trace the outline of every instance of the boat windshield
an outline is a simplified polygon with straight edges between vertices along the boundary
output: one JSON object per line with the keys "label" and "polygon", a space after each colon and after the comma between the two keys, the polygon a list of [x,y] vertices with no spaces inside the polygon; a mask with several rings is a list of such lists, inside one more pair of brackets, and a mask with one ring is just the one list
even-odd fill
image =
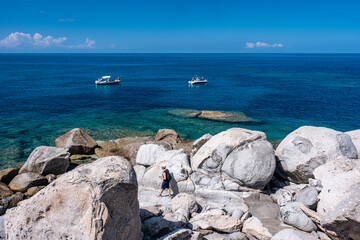
{"label": "boat windshield", "polygon": [[111,78],[111,76],[102,76],[102,80],[107,80]]}

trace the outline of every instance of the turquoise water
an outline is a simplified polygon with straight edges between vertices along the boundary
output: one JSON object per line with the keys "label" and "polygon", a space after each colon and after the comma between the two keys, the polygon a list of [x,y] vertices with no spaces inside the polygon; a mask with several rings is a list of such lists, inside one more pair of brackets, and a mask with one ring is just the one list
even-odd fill
{"label": "turquoise water", "polygon": [[[283,139],[290,132],[303,125],[325,126],[342,131],[347,131],[360,128],[360,55],[321,54],[122,54],[32,54],[0,54],[0,107],[0,168],[5,168],[17,162],[25,160],[34,148],[40,145],[53,145],[56,138],[72,128],[81,127],[96,140],[105,140],[128,136],[141,136],[154,135],[159,128],[172,128],[185,138],[195,139],[206,133],[214,134],[232,127],[242,127],[250,129],[264,131],[271,140]],[[168,112],[174,109],[222,110],[240,112],[257,121],[247,123],[229,123],[175,116]],[[122,84],[111,86],[95,86],[94,81],[101,75],[119,76],[123,80]],[[208,85],[191,87],[186,83],[195,74],[205,75],[208,80]]]}

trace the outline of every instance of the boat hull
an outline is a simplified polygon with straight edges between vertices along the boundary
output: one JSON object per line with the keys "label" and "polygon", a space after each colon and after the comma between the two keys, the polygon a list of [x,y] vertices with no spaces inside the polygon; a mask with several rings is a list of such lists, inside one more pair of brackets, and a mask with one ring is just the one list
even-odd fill
{"label": "boat hull", "polygon": [[113,80],[115,81],[105,82],[100,82],[96,81],[95,84],[98,85],[112,85],[117,84],[121,82],[120,80]]}
{"label": "boat hull", "polygon": [[207,83],[207,80],[202,80],[200,81],[189,81],[189,84],[193,84],[191,85],[196,84],[203,84]]}

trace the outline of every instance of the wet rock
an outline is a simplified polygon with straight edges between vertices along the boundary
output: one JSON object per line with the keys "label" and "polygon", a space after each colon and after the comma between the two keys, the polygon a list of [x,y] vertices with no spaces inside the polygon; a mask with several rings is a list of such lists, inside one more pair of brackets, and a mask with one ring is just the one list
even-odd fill
{"label": "wet rock", "polygon": [[22,202],[18,207],[8,210],[5,219],[5,228],[8,239],[112,239],[139,239],[140,235],[140,226],[139,207],[137,197],[137,187],[136,174],[128,161],[120,157],[107,157],[98,160],[92,163],[80,166],[57,179],[37,194],[27,200]]}
{"label": "wet rock", "polygon": [[48,183],[47,179],[43,176],[39,174],[30,172],[26,173],[23,173],[18,175],[10,182],[9,186],[11,190],[18,192],[25,192],[30,188],[36,186],[40,186],[45,185]]}
{"label": "wet rock", "polygon": [[18,174],[19,170],[20,169],[13,168],[9,168],[7,169],[1,170],[0,173],[0,181],[6,184],[9,184],[16,175]]}
{"label": "wet rock", "polygon": [[67,149],[61,148],[42,146],[38,147],[32,152],[27,160],[18,173],[25,173],[30,172],[37,173],[42,175],[53,174],[60,174],[65,173],[69,165],[69,160],[70,154]]}
{"label": "wet rock", "polygon": [[305,126],[299,128],[287,136],[280,144],[277,149],[275,154],[279,160],[278,171],[282,176],[296,183],[307,183],[309,178],[314,178],[313,172],[315,168],[324,164],[329,161],[334,160],[340,156],[344,156],[348,158],[356,159],[358,156],[357,151],[349,135],[330,129],[322,127],[317,127]]}
{"label": "wet rock", "polygon": [[75,128],[66,133],[55,140],[56,146],[56,147],[63,148],[68,148],[70,153],[73,155],[74,154],[92,154],[94,153],[94,149],[97,147],[97,143],[87,134],[81,129],[79,128]]}

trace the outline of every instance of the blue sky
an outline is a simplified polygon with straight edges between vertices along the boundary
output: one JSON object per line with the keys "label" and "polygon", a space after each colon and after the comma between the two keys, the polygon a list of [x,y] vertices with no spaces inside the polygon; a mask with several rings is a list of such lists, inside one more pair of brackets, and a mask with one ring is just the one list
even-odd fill
{"label": "blue sky", "polygon": [[283,1],[260,0],[254,1],[228,0],[189,0],[176,1],[166,0],[100,1],[32,0],[7,1],[3,0],[1,4],[0,17],[0,52],[79,52],[132,53],[262,53],[266,52],[293,53],[360,53],[360,1],[325,1],[321,0]]}

